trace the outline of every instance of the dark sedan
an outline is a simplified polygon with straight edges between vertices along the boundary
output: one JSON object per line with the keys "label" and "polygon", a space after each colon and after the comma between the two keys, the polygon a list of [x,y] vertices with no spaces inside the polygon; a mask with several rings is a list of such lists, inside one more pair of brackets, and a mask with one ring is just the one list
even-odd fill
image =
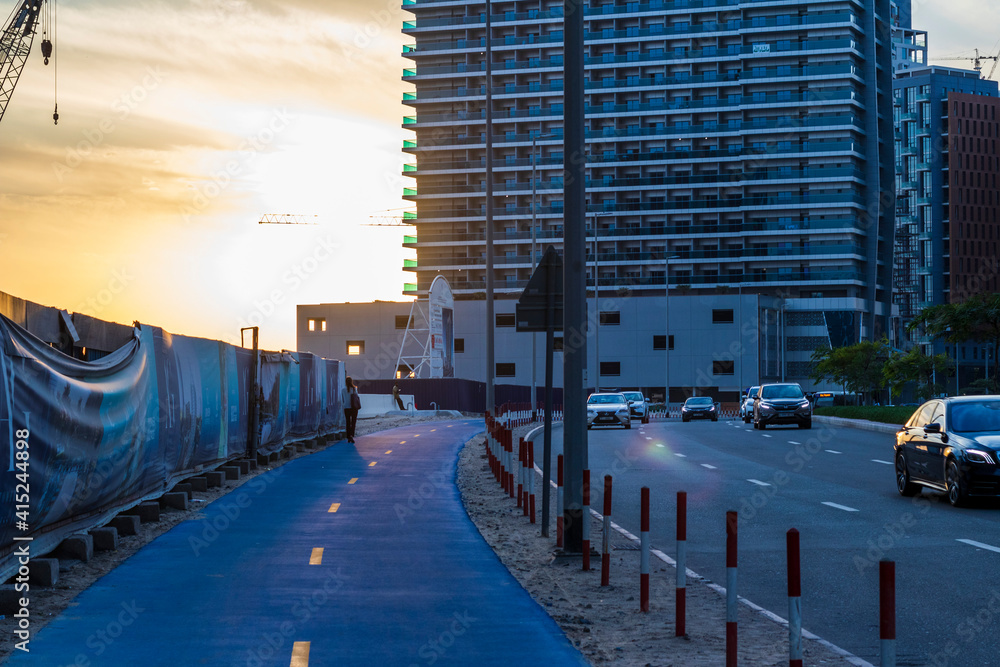
{"label": "dark sedan", "polygon": [[914,496],[924,487],[944,492],[953,506],[962,506],[971,497],[995,497],[1000,495],[1000,396],[972,396],[933,399],[920,406],[896,435],[895,452],[896,489],[902,496]]}
{"label": "dark sedan", "polygon": [[710,419],[713,421],[718,421],[718,412],[716,404],[711,397],[691,397],[686,400],[681,409],[682,422],[687,422],[693,419]]}

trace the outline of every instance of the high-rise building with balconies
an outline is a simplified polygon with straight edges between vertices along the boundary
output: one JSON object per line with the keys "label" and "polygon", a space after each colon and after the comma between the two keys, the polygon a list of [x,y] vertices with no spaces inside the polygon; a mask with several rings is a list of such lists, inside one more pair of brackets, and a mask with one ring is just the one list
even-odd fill
{"label": "high-rise building with balconies", "polygon": [[927,307],[961,301],[979,292],[996,292],[1000,287],[1000,188],[996,177],[1000,167],[1000,100],[997,82],[982,79],[978,71],[934,66],[899,72],[893,85],[896,153],[896,219],[894,297],[899,313],[903,345],[921,344],[927,352],[946,353],[957,361],[965,380],[975,379],[972,369],[981,369],[978,346],[968,345],[954,349],[941,342],[918,337],[910,340],[904,326]]}
{"label": "high-rise building with balconies", "polygon": [[[807,380],[810,354],[818,345],[840,345],[883,335],[890,319],[894,200],[892,86],[894,22],[909,28],[909,2],[882,0],[595,0],[585,3],[586,221],[588,285],[600,289],[601,304],[594,293],[592,368],[599,368],[596,385],[663,386],[665,361],[667,385],[712,386],[725,393],[767,379]],[[560,248],[563,234],[563,4],[561,0],[405,0],[403,7],[414,15],[402,29],[414,41],[403,49],[411,64],[402,77],[414,87],[403,99],[412,110],[403,124],[415,134],[403,146],[413,158],[403,171],[416,181],[403,195],[415,204],[414,231],[403,243],[417,253],[403,268],[414,275],[403,294],[424,298],[435,276],[447,277],[458,303],[485,297],[486,172],[492,172],[495,297],[517,298],[547,243]],[[664,314],[671,312],[738,332],[731,346],[698,334],[666,346]],[[675,381],[681,360],[661,359],[666,354],[707,360]],[[489,78],[485,61],[487,7],[490,13],[492,54]],[[487,84],[491,91],[492,126],[486,124]],[[492,162],[486,165],[486,132],[491,132]]]}

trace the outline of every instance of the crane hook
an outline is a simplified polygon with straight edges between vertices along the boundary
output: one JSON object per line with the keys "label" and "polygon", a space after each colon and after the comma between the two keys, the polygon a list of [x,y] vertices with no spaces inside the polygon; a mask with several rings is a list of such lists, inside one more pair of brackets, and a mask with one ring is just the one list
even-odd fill
{"label": "crane hook", "polygon": [[59,117],[58,110],[58,106],[56,103],[53,115],[54,125],[58,124]]}
{"label": "crane hook", "polygon": [[44,60],[44,64],[47,65],[52,54],[53,50],[53,45],[50,39],[43,39],[41,43],[41,50]]}

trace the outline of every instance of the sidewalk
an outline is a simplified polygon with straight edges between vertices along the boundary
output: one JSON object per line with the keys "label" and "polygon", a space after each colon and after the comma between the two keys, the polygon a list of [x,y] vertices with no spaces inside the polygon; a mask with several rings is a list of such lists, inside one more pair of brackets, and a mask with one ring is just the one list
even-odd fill
{"label": "sidewalk", "polygon": [[31,639],[30,654],[15,652],[9,664],[52,665],[432,665],[587,664],[551,619],[509,574],[467,517],[454,482],[457,457],[462,444],[483,428],[480,420],[423,423],[358,437],[356,446],[344,442],[260,476],[208,506],[198,519],[178,524],[76,598],[75,604]]}

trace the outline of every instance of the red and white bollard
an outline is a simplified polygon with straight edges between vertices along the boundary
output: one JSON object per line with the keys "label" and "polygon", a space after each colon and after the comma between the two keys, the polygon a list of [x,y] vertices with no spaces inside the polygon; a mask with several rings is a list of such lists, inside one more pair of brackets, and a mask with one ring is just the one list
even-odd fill
{"label": "red and white bollard", "polygon": [[602,555],[601,586],[608,586],[610,582],[610,535],[611,529],[610,524],[611,520],[610,518],[612,502],[612,477],[606,474],[604,478],[603,521],[602,548]]}
{"label": "red and white bollard", "polygon": [[726,529],[727,537],[726,556],[727,578],[726,647],[726,667],[737,667],[738,608],[737,587],[737,511],[728,511],[726,515]]}
{"label": "red and white bollard", "polygon": [[581,515],[582,519],[582,538],[581,542],[582,548],[582,568],[585,572],[590,570],[590,474],[590,470],[586,469],[582,471],[583,478],[582,497],[583,506]]}
{"label": "red and white bollard", "polygon": [[881,654],[880,667],[895,667],[896,663],[895,592],[895,561],[881,560],[879,564],[880,602],[880,644]]}
{"label": "red and white bollard", "polygon": [[[519,507],[523,504],[524,500],[524,437],[517,441],[517,506]],[[528,511],[528,507],[524,507],[525,515]]]}
{"label": "red and white bollard", "polygon": [[649,505],[650,501],[650,491],[648,487],[641,487],[640,552],[640,608],[642,612],[649,612],[649,573],[650,551],[650,541],[649,537],[650,519]]}
{"label": "red and white bollard", "polygon": [[527,440],[527,466],[526,470],[528,491],[527,492],[527,500],[530,506],[529,511],[531,525],[536,523],[534,483],[534,472],[533,442]]}
{"label": "red and white bollard", "polygon": [[509,467],[508,468],[508,492],[510,497],[514,498],[516,493],[515,484],[515,466],[513,446],[513,433],[510,429],[505,431]]}
{"label": "red and white bollard", "polygon": [[563,465],[563,454],[557,455],[557,497],[556,502],[557,506],[556,511],[556,547],[563,548],[564,494]]}
{"label": "red and white bollard", "polygon": [[687,513],[686,492],[680,491],[677,495],[677,544],[676,555],[677,559],[676,566],[675,622],[675,636],[682,637],[686,635],[686,519]]}
{"label": "red and white bollard", "polygon": [[793,528],[787,531],[786,538],[787,563],[788,571],[789,620],[789,667],[803,667],[801,603],[800,549],[799,540],[799,531]]}

